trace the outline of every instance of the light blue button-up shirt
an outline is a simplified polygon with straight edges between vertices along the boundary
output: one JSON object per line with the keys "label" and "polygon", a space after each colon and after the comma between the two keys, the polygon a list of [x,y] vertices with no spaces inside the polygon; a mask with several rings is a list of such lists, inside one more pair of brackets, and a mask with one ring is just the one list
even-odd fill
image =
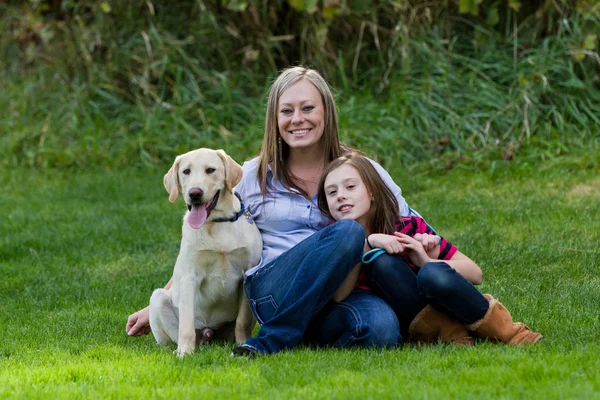
{"label": "light blue button-up shirt", "polygon": [[[318,207],[317,194],[310,201],[296,191],[291,192],[275,179],[270,168],[267,172],[267,178],[273,189],[264,199],[257,179],[258,157],[244,163],[242,180],[234,189],[240,195],[247,209],[252,213],[254,220],[262,235],[263,247],[262,256],[259,264],[245,273],[250,274],[272,261],[280,255],[324,227],[329,223],[328,218],[321,213]],[[389,174],[377,163],[370,160],[386,184],[393,192],[398,201],[401,215],[409,216],[409,208],[405,200],[402,196],[400,187],[395,184]]]}

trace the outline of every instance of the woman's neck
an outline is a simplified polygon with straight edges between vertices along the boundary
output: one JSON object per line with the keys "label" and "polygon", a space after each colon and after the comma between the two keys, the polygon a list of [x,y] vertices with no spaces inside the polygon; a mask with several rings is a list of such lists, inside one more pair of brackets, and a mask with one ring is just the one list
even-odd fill
{"label": "woman's neck", "polygon": [[325,161],[321,154],[306,151],[306,152],[297,149],[290,152],[287,162],[287,167],[292,179],[296,185],[306,193],[307,198],[311,199],[318,191],[318,186],[323,170]]}
{"label": "woman's neck", "polygon": [[287,163],[290,168],[306,170],[309,169],[322,168],[325,162],[324,158],[322,153],[314,151],[313,149],[291,149],[288,158]]}

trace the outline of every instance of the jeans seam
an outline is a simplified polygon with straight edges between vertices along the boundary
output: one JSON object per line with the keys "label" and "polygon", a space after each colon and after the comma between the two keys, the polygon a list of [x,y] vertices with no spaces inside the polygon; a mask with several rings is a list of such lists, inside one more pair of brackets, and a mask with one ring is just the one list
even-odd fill
{"label": "jeans seam", "polygon": [[355,330],[356,335],[360,335],[360,329],[362,324],[362,320],[360,316],[360,313],[357,312],[355,307],[340,303],[337,303],[336,306],[338,306],[350,311],[357,322]]}
{"label": "jeans seam", "polygon": [[259,276],[265,273],[271,269],[274,266],[275,262],[281,255],[280,255],[273,260],[267,264],[258,269],[251,275],[249,276],[254,278]]}
{"label": "jeans seam", "polygon": [[341,347],[347,347],[349,343],[356,340],[356,337],[354,335],[350,334],[346,340],[344,342],[340,343],[341,345]]}
{"label": "jeans seam", "polygon": [[265,303],[270,303],[277,312],[278,307],[279,308],[273,296],[272,295],[268,295],[260,298],[256,300],[251,300],[251,305],[252,305],[251,309],[255,317],[261,326],[264,324],[264,321],[260,316],[256,307]]}

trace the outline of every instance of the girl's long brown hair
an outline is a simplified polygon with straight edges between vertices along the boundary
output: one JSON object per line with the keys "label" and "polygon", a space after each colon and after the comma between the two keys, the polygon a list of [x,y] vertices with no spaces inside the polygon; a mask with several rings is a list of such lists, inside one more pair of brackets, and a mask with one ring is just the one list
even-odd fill
{"label": "girl's long brown hair", "polygon": [[398,202],[392,191],[388,188],[371,162],[364,156],[355,151],[352,151],[334,160],[328,164],[323,173],[319,184],[318,199],[318,204],[320,211],[331,220],[333,219],[328,207],[325,189],[325,180],[329,173],[346,163],[354,167],[358,172],[369,193],[374,197],[373,201],[367,215],[367,224],[366,228],[369,234],[378,233],[390,234],[395,231],[397,222],[400,216]]}
{"label": "girl's long brown hair", "polygon": [[[320,144],[325,165],[330,161],[338,157],[344,153],[344,147],[339,140],[336,108],[333,96],[327,83],[317,71],[299,66],[283,70],[273,83],[270,90],[267,104],[265,129],[262,147],[259,155],[258,162],[257,178],[259,181],[263,198],[267,195],[269,184],[267,177],[269,163],[274,176],[288,189],[295,189],[308,198],[306,193],[294,183],[286,161],[289,154],[289,147],[283,140],[279,141],[279,133],[277,121],[279,100],[281,96],[290,86],[303,79],[310,81],[320,93],[325,112],[324,119],[324,130]],[[282,148],[278,149],[281,142]]]}

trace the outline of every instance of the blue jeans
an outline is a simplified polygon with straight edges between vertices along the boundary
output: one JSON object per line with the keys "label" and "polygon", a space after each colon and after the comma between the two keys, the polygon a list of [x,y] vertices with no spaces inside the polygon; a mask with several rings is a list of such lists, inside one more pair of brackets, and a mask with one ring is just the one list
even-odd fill
{"label": "blue jeans", "polygon": [[400,256],[396,255],[383,254],[366,267],[367,276],[372,285],[373,292],[384,299],[394,310],[398,318],[402,331],[405,335],[413,319],[428,304],[466,324],[470,324],[482,319],[490,306],[486,298],[476,289],[474,285],[443,261],[439,261],[427,263],[416,274]]}
{"label": "blue jeans", "polygon": [[392,309],[384,300],[370,292],[362,290],[354,290],[346,299],[339,303],[329,302],[318,314],[309,327],[304,337],[304,342],[310,345],[321,346],[329,346],[338,348],[359,347],[371,347],[390,348],[395,346],[402,341],[398,320]]}
{"label": "blue jeans", "polygon": [[[369,345],[380,345],[380,340],[371,333],[364,335],[364,324],[390,324],[390,335],[380,335],[387,340],[389,336],[395,340],[399,335],[398,323],[389,307],[385,318],[373,318],[369,315],[371,304],[376,308],[386,310],[386,305],[379,303],[375,296],[361,296],[353,294],[345,302],[347,306],[328,307],[319,313],[330,300],[354,266],[360,261],[365,237],[363,228],[357,222],[349,220],[341,220],[316,233],[245,278],[244,289],[254,316],[262,326],[258,335],[248,340],[244,345],[263,353],[274,353],[295,347],[303,338],[311,322],[315,320],[323,329],[319,334],[317,329],[311,329],[310,342],[343,346],[358,344]],[[370,330],[386,331],[388,326],[377,326]],[[357,319],[352,314],[356,309],[359,314]]]}

